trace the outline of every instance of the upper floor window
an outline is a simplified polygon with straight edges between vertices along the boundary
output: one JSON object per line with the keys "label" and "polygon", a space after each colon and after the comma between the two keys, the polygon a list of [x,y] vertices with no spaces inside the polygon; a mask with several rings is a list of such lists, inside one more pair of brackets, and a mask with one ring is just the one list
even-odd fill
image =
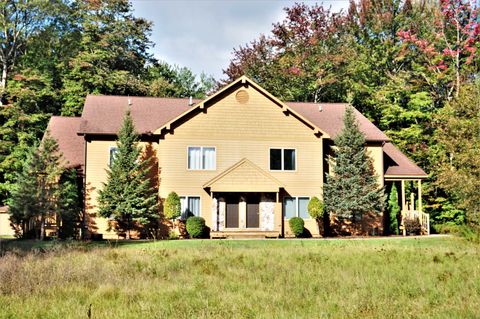
{"label": "upper floor window", "polygon": [[109,166],[111,167],[115,159],[115,157],[118,151],[118,148],[116,147],[110,147],[109,154]]}
{"label": "upper floor window", "polygon": [[270,151],[270,170],[279,170],[292,171],[296,170],[296,149],[281,149],[271,148]]}
{"label": "upper floor window", "polygon": [[216,170],[216,147],[188,147],[188,170]]}

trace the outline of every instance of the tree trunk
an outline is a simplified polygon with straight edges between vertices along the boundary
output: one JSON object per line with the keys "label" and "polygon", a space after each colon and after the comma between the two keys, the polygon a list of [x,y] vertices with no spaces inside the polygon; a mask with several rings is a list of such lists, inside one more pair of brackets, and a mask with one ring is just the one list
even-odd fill
{"label": "tree trunk", "polygon": [[45,218],[42,214],[41,218],[40,233],[40,239],[42,242],[45,238]]}
{"label": "tree trunk", "polygon": [[6,61],[2,63],[2,75],[0,83],[0,87],[1,93],[5,92],[8,72],[7,70],[8,66],[7,62]]}

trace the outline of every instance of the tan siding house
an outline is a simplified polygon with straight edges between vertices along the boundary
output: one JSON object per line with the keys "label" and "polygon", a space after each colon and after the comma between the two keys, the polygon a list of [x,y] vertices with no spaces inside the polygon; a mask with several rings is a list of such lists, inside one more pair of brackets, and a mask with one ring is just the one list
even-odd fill
{"label": "tan siding house", "polygon": [[[87,96],[79,126],[69,128],[81,137],[84,152],[85,208],[90,232],[102,234],[105,238],[118,236],[112,232],[107,231],[108,221],[96,216],[97,195],[106,179],[106,172],[116,137],[126,110],[130,109],[135,125],[142,138],[142,145],[147,155],[156,159],[159,198],[165,199],[172,190],[182,198],[182,209],[205,219],[213,237],[223,237],[238,234],[258,234],[269,237],[289,236],[288,218],[295,216],[304,217],[306,226],[313,236],[319,235],[316,223],[308,217],[306,206],[313,195],[322,198],[322,190],[325,174],[329,170],[327,156],[331,151],[332,139],[341,131],[346,104],[287,103],[280,101],[247,77],[242,77],[205,100],[173,99],[117,96]],[[403,178],[421,180],[427,175],[390,143],[388,137],[357,111],[355,111],[360,128],[366,137],[368,150],[381,186],[386,180],[397,181]]]}

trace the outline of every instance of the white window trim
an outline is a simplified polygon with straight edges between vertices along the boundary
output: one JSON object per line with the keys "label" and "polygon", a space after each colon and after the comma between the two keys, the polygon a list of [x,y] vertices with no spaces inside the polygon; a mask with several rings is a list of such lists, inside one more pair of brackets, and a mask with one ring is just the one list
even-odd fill
{"label": "white window trim", "polygon": [[111,146],[109,147],[108,158],[108,167],[111,168],[111,163],[113,163],[112,159],[111,158],[111,153],[113,149],[117,149],[117,153],[118,151],[118,146]]}
{"label": "white window trim", "polygon": [[307,198],[308,200],[309,203],[311,199],[311,197],[309,196],[285,196],[283,200],[282,207],[283,205],[283,217],[285,220],[289,220],[291,218],[287,218],[285,212],[285,199],[288,198],[294,198],[295,200],[295,216],[293,217],[299,217],[305,220],[310,220],[312,219],[308,213],[308,207],[307,209],[307,213],[308,217],[306,218],[304,218],[300,217],[299,210],[299,198]]}
{"label": "white window trim", "polygon": [[[179,199],[180,198],[184,197],[186,201],[188,207],[188,199],[193,197],[198,198],[199,198],[199,212],[198,217],[201,217],[202,215],[202,197],[199,195],[179,195]],[[182,210],[181,215],[179,218],[183,217],[182,216],[183,212]]]}
{"label": "white window trim", "polygon": [[[293,147],[270,147],[268,153],[268,167],[270,172],[297,172],[298,154],[297,149]],[[285,170],[284,167],[284,150],[294,150],[295,152],[295,166],[294,170]],[[281,150],[281,169],[278,170],[272,169],[270,164],[271,160],[270,156],[271,152],[272,149]]]}
{"label": "white window trim", "polygon": [[[190,171],[216,171],[217,165],[217,150],[216,146],[202,146],[192,145],[188,145],[187,148],[187,158],[186,162],[187,170]],[[189,160],[188,162],[189,156],[189,148],[200,148],[201,156],[201,165],[203,168],[203,148],[214,148],[215,152],[215,164],[213,169],[202,169],[204,168],[196,169],[190,169],[189,166]]]}

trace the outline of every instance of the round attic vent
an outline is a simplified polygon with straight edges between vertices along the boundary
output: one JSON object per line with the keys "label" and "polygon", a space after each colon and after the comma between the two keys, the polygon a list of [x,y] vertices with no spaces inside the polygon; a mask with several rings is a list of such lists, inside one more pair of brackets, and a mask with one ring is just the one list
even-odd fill
{"label": "round attic vent", "polygon": [[249,95],[247,91],[245,90],[239,90],[236,94],[236,98],[237,102],[241,104],[245,104],[247,103],[249,99]]}

